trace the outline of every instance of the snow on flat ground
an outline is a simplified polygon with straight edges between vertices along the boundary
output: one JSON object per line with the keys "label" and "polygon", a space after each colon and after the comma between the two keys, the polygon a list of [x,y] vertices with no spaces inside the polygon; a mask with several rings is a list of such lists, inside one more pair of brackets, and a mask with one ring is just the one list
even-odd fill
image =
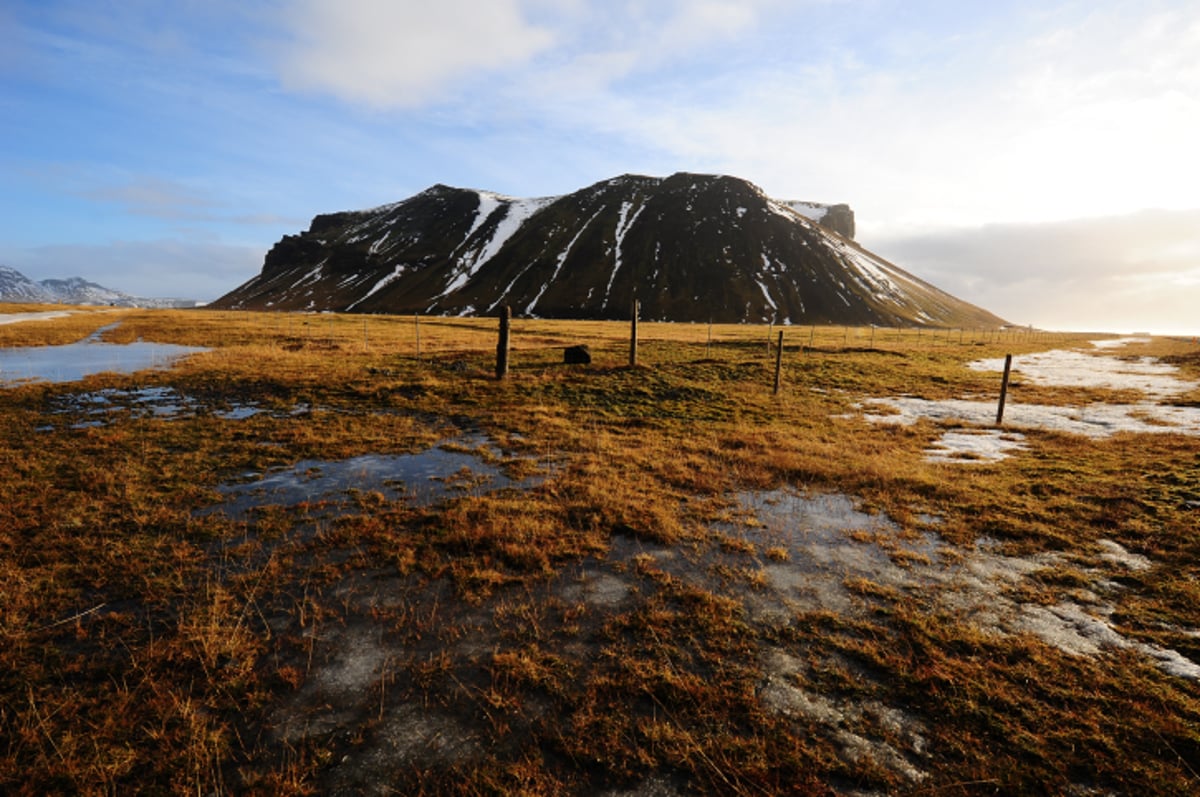
{"label": "snow on flat ground", "polygon": [[30,321],[49,320],[70,315],[70,311],[48,311],[46,312],[30,312],[22,313],[0,314],[0,325]]}
{"label": "snow on flat ground", "polygon": [[[928,460],[967,463],[995,462],[1024,447],[1024,436],[1012,429],[1043,429],[1098,438],[1108,437],[1121,432],[1144,433],[1175,433],[1200,436],[1200,408],[1159,403],[1198,388],[1198,383],[1179,378],[1177,368],[1149,358],[1123,358],[1074,350],[1057,350],[1014,357],[1012,370],[1029,383],[1048,386],[1137,390],[1146,396],[1146,400],[1126,404],[1092,403],[1080,406],[1021,404],[1011,393],[1004,412],[1004,430],[980,428],[994,426],[998,400],[957,399],[931,400],[913,397],[870,398],[861,403],[870,422],[909,425],[923,418],[937,422],[962,424],[966,428],[950,429],[926,452]],[[980,371],[1002,372],[1004,361],[1000,358],[971,362],[968,367]],[[1093,343],[1098,350],[1110,350],[1142,339],[1126,338]]]}
{"label": "snow on flat ground", "polygon": [[[1070,387],[1091,387],[1117,390],[1130,389],[1138,390],[1155,399],[1164,399],[1183,394],[1197,387],[1197,383],[1179,379],[1175,367],[1150,358],[1122,359],[1112,356],[1091,354],[1081,351],[1056,350],[1014,357],[1013,370],[1032,383],[1047,386]],[[971,363],[967,366],[975,370],[1003,372],[1004,359],[988,359]]]}

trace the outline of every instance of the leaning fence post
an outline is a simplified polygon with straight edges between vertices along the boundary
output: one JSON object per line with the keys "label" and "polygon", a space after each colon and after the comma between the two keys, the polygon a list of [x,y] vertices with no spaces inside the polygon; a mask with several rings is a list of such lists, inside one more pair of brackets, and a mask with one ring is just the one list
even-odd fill
{"label": "leaning fence post", "polygon": [[1005,358],[1005,364],[1003,374],[996,420],[996,425],[999,426],[1002,424],[1009,381],[1012,359],[1012,354],[1007,354]]}
{"label": "leaning fence post", "polygon": [[638,319],[639,309],[639,302],[635,299],[632,304],[629,362],[629,366],[633,367],[637,365]]}
{"label": "leaning fence post", "polygon": [[510,328],[512,311],[510,306],[506,305],[501,309],[499,317],[499,340],[497,346],[496,379],[504,379],[508,376],[509,356],[509,348]]}
{"label": "leaning fence post", "polygon": [[773,394],[778,395],[781,383],[781,369],[783,346],[783,330],[778,332],[778,341],[776,353]]}

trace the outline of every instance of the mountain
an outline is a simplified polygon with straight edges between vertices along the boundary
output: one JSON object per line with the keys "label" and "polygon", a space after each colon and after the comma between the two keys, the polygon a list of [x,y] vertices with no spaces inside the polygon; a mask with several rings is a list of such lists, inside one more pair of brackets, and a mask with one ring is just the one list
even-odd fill
{"label": "mountain", "polygon": [[57,303],[79,305],[106,305],[132,307],[174,307],[193,306],[195,302],[176,299],[152,299],[132,296],[77,277],[65,279],[49,279],[36,282],[12,268],[0,264],[0,302]]}
{"label": "mountain", "polygon": [[959,326],[995,326],[1003,320],[935,288],[854,243],[854,215],[848,206],[771,200],[755,185],[735,177],[678,173],[666,178],[624,175],[557,198],[519,199],[487,192],[436,185],[404,201],[368,210],[317,215],[306,232],[284,236],[266,255],[261,273],[212,305],[232,309],[325,310],[388,313],[487,314],[509,304],[517,315],[564,318],[627,319],[633,299],[640,301],[642,318],[649,320]]}
{"label": "mountain", "polygon": [[50,302],[49,295],[45,288],[13,269],[0,264],[0,301],[11,302]]}

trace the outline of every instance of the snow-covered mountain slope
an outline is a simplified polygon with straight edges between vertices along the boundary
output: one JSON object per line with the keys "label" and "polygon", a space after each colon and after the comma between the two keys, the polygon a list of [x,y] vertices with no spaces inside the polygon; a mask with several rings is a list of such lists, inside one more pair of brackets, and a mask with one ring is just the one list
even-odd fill
{"label": "snow-covered mountain slope", "polygon": [[0,265],[0,301],[9,302],[53,302],[50,292],[38,283],[33,281],[14,269]]}
{"label": "snow-covered mountain slope", "polygon": [[749,182],[733,177],[679,173],[666,178],[627,175],[603,181],[565,196],[520,200],[487,192],[437,185],[407,200],[375,209],[317,216],[308,231],[282,239],[267,254],[261,274],[214,303],[229,308],[409,313],[484,314],[508,304],[517,315],[574,318],[626,318],[636,298],[644,318],[683,321],[879,324],[883,325],[990,326],[1003,321],[934,287],[853,243],[853,214],[847,206],[775,201]]}
{"label": "snow-covered mountain slope", "polygon": [[96,305],[122,305],[135,303],[136,299],[129,295],[77,277],[65,279],[52,279],[42,280],[39,284],[55,297],[54,301],[73,304]]}

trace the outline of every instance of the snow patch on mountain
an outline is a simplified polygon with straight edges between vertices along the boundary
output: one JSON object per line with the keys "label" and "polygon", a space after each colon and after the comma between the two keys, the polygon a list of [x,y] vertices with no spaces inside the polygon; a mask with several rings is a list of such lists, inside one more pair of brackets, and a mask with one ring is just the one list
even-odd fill
{"label": "snow patch on mountain", "polygon": [[815,222],[819,222],[828,214],[829,206],[822,204],[808,202],[792,201],[781,201],[780,204]]}
{"label": "snow patch on mountain", "polygon": [[645,209],[645,204],[640,204],[631,218],[628,214],[633,205],[631,201],[622,202],[615,234],[615,260],[606,289],[603,307],[607,307],[615,278],[622,265],[622,246],[625,235]]}
{"label": "snow patch on mountain", "polygon": [[566,247],[559,255],[552,275],[540,288],[537,294],[524,311],[526,315],[531,315],[535,306],[548,288],[557,278],[572,249],[583,234],[591,225],[604,209],[602,206],[585,224],[580,226],[579,230]]}
{"label": "snow patch on mountain", "polygon": [[347,311],[353,310],[358,305],[403,275],[407,269],[406,265],[402,264],[396,266],[392,272],[378,281],[363,297],[347,307]]}
{"label": "snow patch on mountain", "polygon": [[[503,209],[505,214],[498,222],[492,235],[481,251],[452,278],[439,298],[446,296],[462,287],[490,260],[498,253],[512,236],[517,233],[525,222],[543,208],[555,201],[556,197],[528,199],[514,199],[502,197],[498,195],[488,195],[486,201],[491,208],[486,220],[490,215]],[[480,193],[480,212],[484,209],[485,195]],[[482,223],[479,218],[481,214],[477,213],[473,230]]]}

